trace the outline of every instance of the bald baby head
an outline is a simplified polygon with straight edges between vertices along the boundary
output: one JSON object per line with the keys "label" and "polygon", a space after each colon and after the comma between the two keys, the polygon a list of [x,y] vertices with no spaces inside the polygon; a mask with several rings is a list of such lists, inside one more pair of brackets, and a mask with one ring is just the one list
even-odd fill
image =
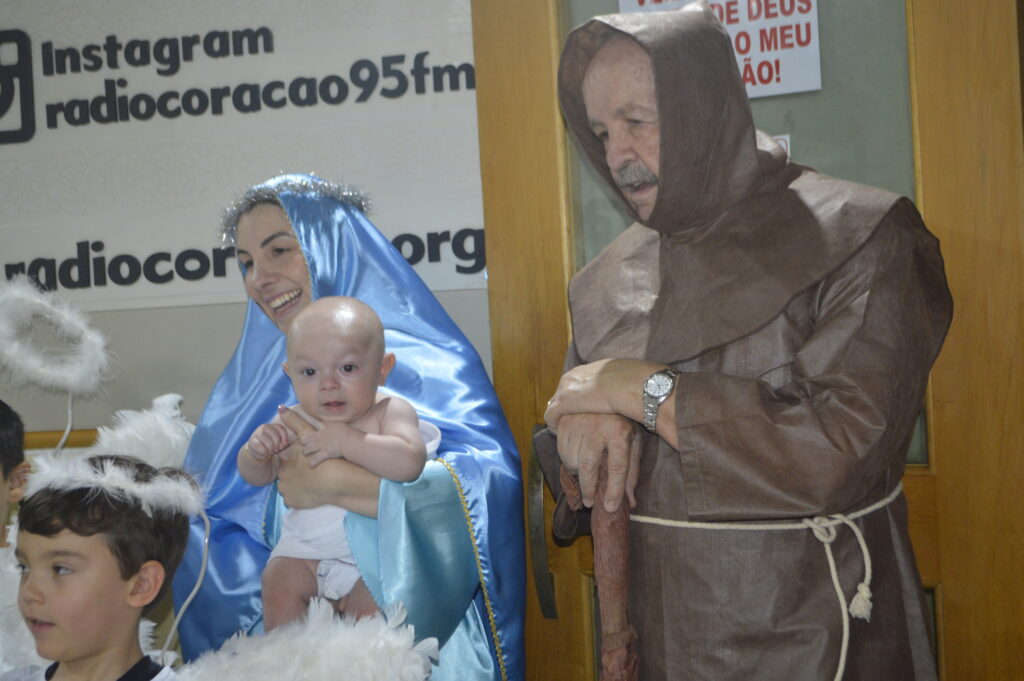
{"label": "bald baby head", "polygon": [[294,318],[287,333],[287,360],[283,367],[290,379],[300,404],[307,414],[321,421],[357,422],[375,405],[377,388],[384,384],[395,363],[394,354],[385,353],[383,326],[377,314],[368,306],[352,297],[327,297],[314,301]]}
{"label": "bald baby head", "polygon": [[325,334],[347,337],[361,345],[379,358],[384,352],[384,336],[382,323],[373,309],[361,301],[350,297],[333,296],[318,299],[306,307],[295,319],[287,337],[287,347],[289,355],[310,337]]}

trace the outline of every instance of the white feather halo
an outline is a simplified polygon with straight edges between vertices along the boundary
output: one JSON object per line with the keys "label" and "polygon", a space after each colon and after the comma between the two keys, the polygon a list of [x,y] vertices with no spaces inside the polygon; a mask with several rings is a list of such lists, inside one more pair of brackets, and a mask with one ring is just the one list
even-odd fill
{"label": "white feather halo", "polygon": [[[91,327],[84,316],[51,293],[43,292],[25,276],[19,276],[5,283],[0,282],[0,363],[9,371],[13,384],[34,384],[48,390],[84,395],[96,392],[109,372],[109,360],[104,337]],[[19,335],[38,315],[54,325],[59,337],[68,344],[66,353],[47,355],[23,340]]]}
{"label": "white feather halo", "polygon": [[96,467],[89,461],[90,457],[80,454],[55,456],[50,454],[35,457],[33,461],[33,471],[26,486],[25,499],[44,489],[67,490],[90,488],[120,500],[135,499],[147,515],[152,515],[153,509],[175,511],[190,515],[198,515],[203,509],[203,496],[199,489],[191,483],[190,478],[165,475],[144,482],[136,481],[129,471],[112,460],[108,460]]}

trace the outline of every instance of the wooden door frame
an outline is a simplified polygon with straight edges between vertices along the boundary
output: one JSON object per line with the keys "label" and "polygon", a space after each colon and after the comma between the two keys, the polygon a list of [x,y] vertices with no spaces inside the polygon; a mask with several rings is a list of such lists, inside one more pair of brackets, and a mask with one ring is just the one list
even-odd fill
{"label": "wooden door frame", "polygon": [[942,647],[941,672],[944,679],[1024,679],[1024,587],[1019,568],[1024,562],[1024,496],[1018,488],[1024,477],[1024,385],[1021,381],[1024,340],[1024,128],[1022,124],[1018,4],[995,1],[965,4],[950,0],[907,0],[918,206],[931,230],[940,238],[954,303],[954,323],[932,374],[930,397],[930,460],[934,473],[937,536],[939,631]]}
{"label": "wooden door frame", "polygon": [[[1008,2],[964,3],[960,0],[906,0],[917,201],[931,230],[940,238],[955,304],[954,324],[932,375],[929,403],[930,466],[907,474],[907,488],[912,510],[911,528],[924,580],[937,588],[943,679],[1024,679],[1016,662],[1024,649],[1024,581],[1010,567],[1024,565],[1024,495],[1019,488],[1024,479],[1024,365],[1024,163],[1018,6]],[[561,41],[557,2],[550,0],[472,0],[478,109],[495,385],[525,460],[533,425],[538,423],[559,376],[569,331],[565,291],[575,263],[565,133],[557,105],[555,77]],[[532,585],[527,604],[527,678],[594,678],[585,630],[566,632],[541,617]],[[550,561],[574,574],[588,569],[586,547],[573,551],[549,547]],[[559,613],[561,620],[587,620],[585,584],[555,582],[556,600],[574,591],[584,610]],[[548,666],[530,663],[535,650]]]}

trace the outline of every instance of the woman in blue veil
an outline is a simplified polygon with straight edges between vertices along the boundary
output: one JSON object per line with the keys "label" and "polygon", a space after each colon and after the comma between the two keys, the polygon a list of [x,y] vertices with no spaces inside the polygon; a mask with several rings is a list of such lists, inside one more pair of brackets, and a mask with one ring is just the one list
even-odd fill
{"label": "woman in blue veil", "polygon": [[[261,203],[275,203],[283,209],[304,255],[312,299],[336,294],[355,297],[370,305],[383,320],[387,350],[396,354],[397,364],[383,389],[412,402],[421,418],[438,426],[442,434],[437,460],[429,462],[420,478],[407,484],[381,480],[375,518],[348,512],[345,528],[365,585],[382,611],[403,603],[418,639],[435,636],[442,648],[431,679],[523,679],[524,550],[519,457],[502,411],[477,353],[403,257],[364,215],[365,199],[353,189],[308,175],[282,175],[250,189],[225,215],[225,234],[232,243],[239,216]],[[286,337],[251,298],[238,347],[215,385],[191,440],[185,467],[203,481],[212,528],[207,573],[178,630],[186,660],[218,647],[235,632],[261,632],[260,574],[277,536],[281,502],[276,486],[250,487],[237,473],[234,456],[255,429],[275,417],[278,405],[297,402],[282,368]],[[203,526],[193,523],[187,553],[174,578],[175,607],[179,608],[195,585],[202,566]],[[316,467],[317,477],[330,481],[332,466],[349,464],[334,459]]]}

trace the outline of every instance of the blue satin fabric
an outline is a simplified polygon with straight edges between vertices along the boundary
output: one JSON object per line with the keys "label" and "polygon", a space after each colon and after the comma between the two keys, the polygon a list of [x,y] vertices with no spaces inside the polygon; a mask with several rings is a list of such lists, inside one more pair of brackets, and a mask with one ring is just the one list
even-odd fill
{"label": "blue satin fabric", "polygon": [[[421,415],[443,431],[437,462],[430,462],[421,477],[412,483],[381,482],[378,520],[349,513],[345,525],[363,578],[380,605],[404,602],[418,638],[435,635],[443,645],[432,680],[524,678],[523,628],[525,585],[520,469],[517,450],[492,387],[476,352],[411,267],[357,208],[317,192],[311,176],[280,176],[265,183],[277,193],[305,254],[314,297],[348,294],[372,306],[383,321],[387,348],[398,357],[385,389],[410,401]],[[284,336],[250,300],[239,345],[214,388],[192,438],[185,466],[201,479],[208,493],[207,511],[213,525],[208,572],[197,598],[189,607],[178,631],[186,660],[218,647],[236,631],[261,631],[260,573],[277,535],[281,502],[273,486],[255,489],[238,476],[234,456],[255,429],[275,416],[277,405],[296,403],[290,384],[279,366],[284,359]],[[201,561],[202,524],[193,523],[187,553],[173,580],[177,608],[195,584]],[[288,180],[306,182],[306,188],[291,187]]]}

